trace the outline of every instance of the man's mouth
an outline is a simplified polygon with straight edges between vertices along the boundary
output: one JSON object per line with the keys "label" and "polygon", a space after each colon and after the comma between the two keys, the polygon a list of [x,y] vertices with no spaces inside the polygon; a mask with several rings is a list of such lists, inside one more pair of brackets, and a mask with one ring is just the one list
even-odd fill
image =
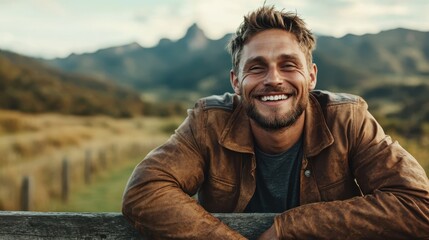
{"label": "man's mouth", "polygon": [[279,94],[277,95],[272,95],[260,96],[259,99],[264,102],[272,101],[276,101],[285,100],[289,98],[289,96],[285,94]]}

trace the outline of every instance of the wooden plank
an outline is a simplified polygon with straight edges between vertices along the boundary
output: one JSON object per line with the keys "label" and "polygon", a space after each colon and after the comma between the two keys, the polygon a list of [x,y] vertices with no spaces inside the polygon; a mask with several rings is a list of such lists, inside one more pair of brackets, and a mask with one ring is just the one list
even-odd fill
{"label": "wooden plank", "polygon": [[31,184],[30,179],[28,176],[24,176],[22,183],[21,190],[21,210],[24,211],[28,211],[30,210],[31,192]]}
{"label": "wooden plank", "polygon": [[[5,211],[0,213],[0,239],[20,239],[24,240],[31,239],[131,239],[144,239],[126,220],[121,213],[82,213],[60,212],[29,212]],[[275,214],[267,213],[269,214],[255,213],[250,214],[238,213],[218,213],[213,215],[244,236],[250,239],[255,239],[264,231],[272,225]]]}

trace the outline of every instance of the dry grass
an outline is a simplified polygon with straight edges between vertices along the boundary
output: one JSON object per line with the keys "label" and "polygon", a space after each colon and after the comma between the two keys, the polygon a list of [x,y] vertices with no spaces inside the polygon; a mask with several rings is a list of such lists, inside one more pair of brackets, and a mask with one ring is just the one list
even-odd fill
{"label": "dry grass", "polygon": [[[63,159],[67,158],[69,166],[70,187],[72,192],[85,186],[84,172],[85,160],[88,154],[91,156],[91,167],[94,175],[107,171],[111,168],[117,168],[122,164],[126,165],[138,158],[143,158],[146,153],[166,140],[176,126],[181,122],[180,118],[172,119],[150,118],[114,119],[107,117],[81,117],[52,114],[34,115],[0,110],[0,210],[20,210],[21,192],[21,187],[24,176],[28,176],[31,182],[31,210],[49,210],[50,201],[61,197],[61,170]],[[429,141],[428,137],[418,140],[406,139],[393,134],[395,138],[425,167],[427,174],[429,170]]]}
{"label": "dry grass", "polygon": [[47,114],[36,115],[7,111],[0,111],[0,179],[1,184],[0,193],[0,210],[20,210],[22,180],[26,176],[30,177],[31,187],[31,210],[43,210],[48,209],[50,200],[61,196],[61,172],[63,159],[67,159],[69,167],[70,187],[72,191],[85,184],[84,173],[85,160],[89,154],[91,158],[91,168],[94,175],[100,172],[127,162],[136,158],[143,158],[146,152],[165,141],[171,133],[162,132],[166,127],[171,128],[172,124],[178,124],[182,119],[137,118],[129,119],[115,119],[107,117],[82,117]]}

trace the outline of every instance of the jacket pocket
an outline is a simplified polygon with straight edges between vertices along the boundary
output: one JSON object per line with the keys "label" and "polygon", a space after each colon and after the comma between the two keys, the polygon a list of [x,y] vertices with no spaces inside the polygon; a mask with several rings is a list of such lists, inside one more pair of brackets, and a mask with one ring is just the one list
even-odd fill
{"label": "jacket pocket", "polygon": [[349,178],[345,177],[347,178],[344,178],[329,184],[322,187],[320,187],[320,192],[322,200],[323,201],[345,200],[355,196],[360,196],[361,194],[359,189],[357,185],[353,179]]}
{"label": "jacket pocket", "polygon": [[237,185],[215,176],[209,176],[207,180],[203,185],[199,193],[199,199],[200,203],[207,211],[212,212],[232,212],[234,208],[236,200],[237,192]]}
{"label": "jacket pocket", "polygon": [[236,187],[237,186],[233,183],[231,183],[226,180],[219,178],[215,176],[210,176],[209,179],[210,184],[212,185],[214,190],[218,190],[221,192],[226,192],[231,193],[235,191]]}

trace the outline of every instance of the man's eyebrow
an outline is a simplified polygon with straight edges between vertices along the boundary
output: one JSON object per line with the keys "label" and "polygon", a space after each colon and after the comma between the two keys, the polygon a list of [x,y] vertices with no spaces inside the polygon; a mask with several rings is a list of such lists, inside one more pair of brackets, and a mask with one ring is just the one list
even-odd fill
{"label": "man's eyebrow", "polygon": [[298,55],[296,54],[283,54],[278,57],[278,60],[283,61],[292,61],[296,66],[301,67],[303,66],[303,64]]}
{"label": "man's eyebrow", "polygon": [[278,59],[283,60],[299,60],[299,56],[296,54],[281,54],[278,58]]}
{"label": "man's eyebrow", "polygon": [[251,57],[245,60],[247,61],[244,62],[243,69],[249,68],[247,67],[252,64],[257,63],[261,64],[266,63],[266,60],[261,56],[254,56],[256,57]]}

